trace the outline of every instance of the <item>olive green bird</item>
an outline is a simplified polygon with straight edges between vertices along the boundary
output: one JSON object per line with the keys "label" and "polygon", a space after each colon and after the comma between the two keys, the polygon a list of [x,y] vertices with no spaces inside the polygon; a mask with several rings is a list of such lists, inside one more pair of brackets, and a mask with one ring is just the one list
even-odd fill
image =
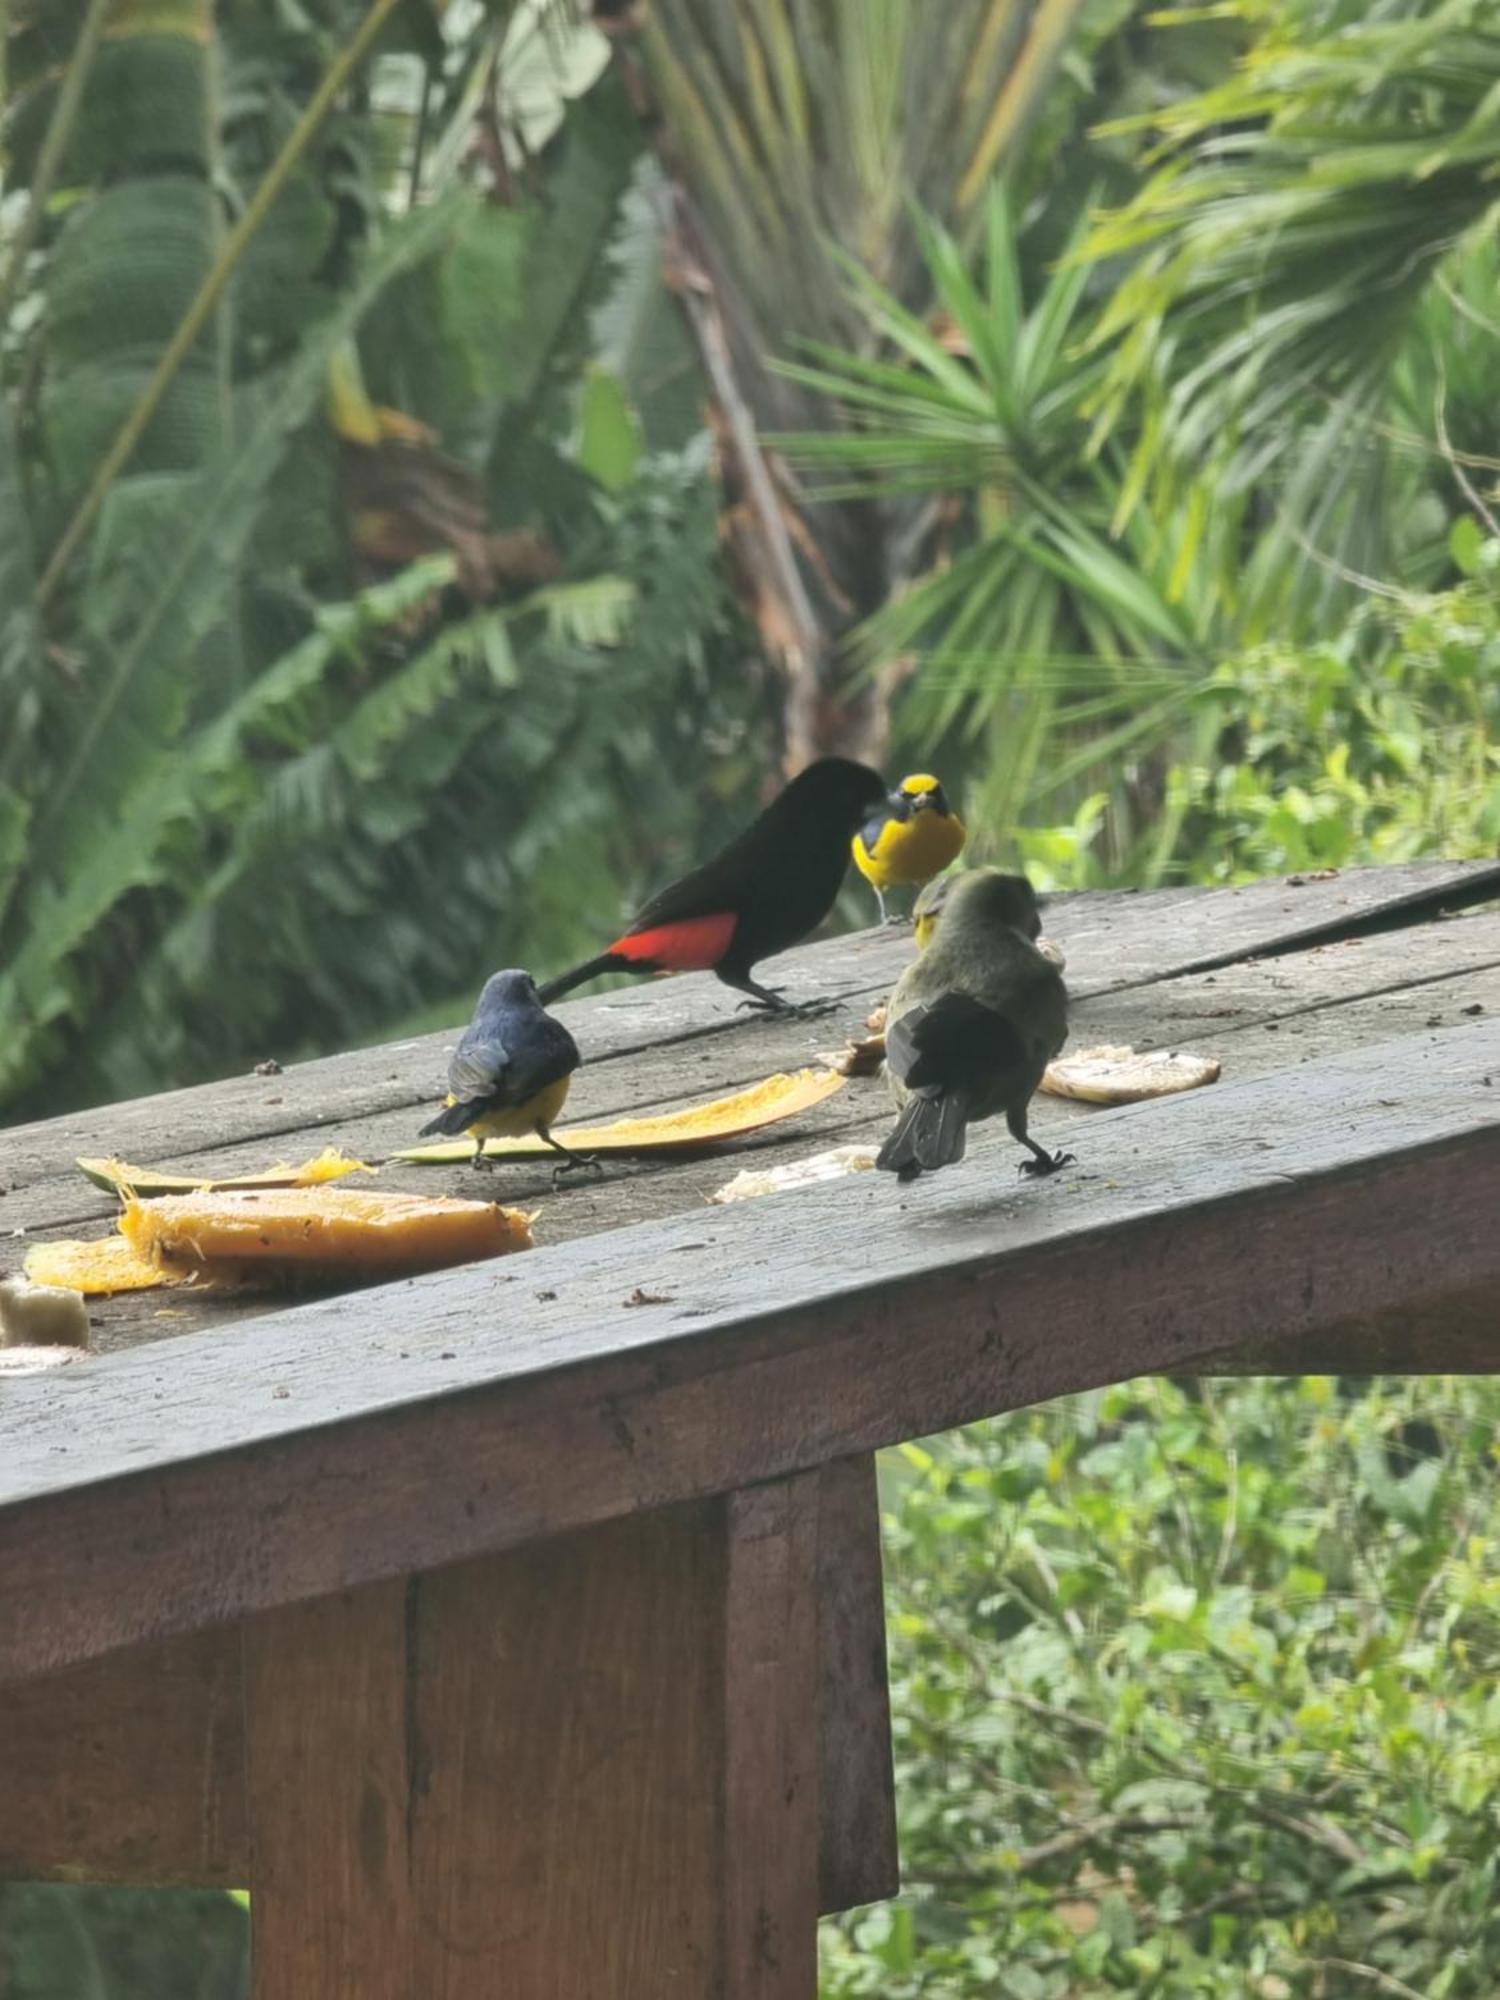
{"label": "olive green bird", "polygon": [[875,1163],[906,1181],[964,1158],[968,1125],[1003,1113],[1012,1136],[1032,1153],[1020,1171],[1047,1175],[1073,1159],[1073,1154],[1048,1152],[1027,1133],[1028,1105],[1049,1063],[1061,1050],[1067,1038],[1067,995],[1059,967],[1036,945],[1042,927],[1033,890],[1024,877],[981,868],[954,879],[943,900],[941,918],[925,950],[905,969],[890,999],[885,1029],[887,1072],[901,1111]]}

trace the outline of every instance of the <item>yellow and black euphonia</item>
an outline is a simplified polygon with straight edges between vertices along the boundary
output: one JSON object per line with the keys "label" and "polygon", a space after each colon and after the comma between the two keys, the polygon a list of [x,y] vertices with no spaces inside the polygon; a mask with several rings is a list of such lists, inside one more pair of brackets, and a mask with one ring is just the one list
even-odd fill
{"label": "yellow and black euphonia", "polygon": [[966,836],[963,823],[948,803],[938,778],[921,773],[907,776],[853,837],[852,852],[858,870],[876,891],[882,922],[898,921],[887,910],[884,893],[893,887],[922,887],[947,868],[962,850]]}

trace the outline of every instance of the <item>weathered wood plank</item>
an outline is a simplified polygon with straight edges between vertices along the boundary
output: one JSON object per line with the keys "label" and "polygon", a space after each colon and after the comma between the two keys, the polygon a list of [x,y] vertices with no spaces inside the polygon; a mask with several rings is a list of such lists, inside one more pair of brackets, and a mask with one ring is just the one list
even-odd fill
{"label": "weathered wood plank", "polygon": [[1278,877],[1211,892],[1171,910],[1169,922],[1132,924],[1126,936],[1107,939],[1111,963],[1107,977],[1096,981],[1092,971],[1093,939],[1088,926],[1080,926],[1076,942],[1087,969],[1080,993],[1204,972],[1254,956],[1271,956],[1391,926],[1408,927],[1441,914],[1500,897],[1500,863],[1427,862],[1392,868],[1351,869],[1328,877]]}
{"label": "weathered wood plank", "polygon": [[724,1613],[724,1799],[722,1811],[725,1958],[722,1990],[736,2000],[813,2000],[817,1990],[817,1922],[819,1910],[819,1475],[814,1471],[731,1494],[727,1500],[728,1559]]}
{"label": "weathered wood plank", "polygon": [[[1068,943],[1070,985],[1079,994],[1176,975],[1254,953],[1273,952],[1392,919],[1407,920],[1500,894],[1500,864],[1433,862],[1358,871],[1296,887],[1282,878],[1223,890],[1102,893],[1052,898],[1046,919]],[[68,1170],[77,1153],[115,1153],[142,1163],[195,1157],[226,1143],[304,1135],[390,1110],[414,1110],[435,1099],[455,1036],[452,1030],[291,1066],[275,1077],[242,1076],[10,1129],[0,1152],[0,1186],[15,1189]],[[601,1064],[665,1042],[748,1029],[769,1034],[772,1027],[735,1017],[733,997],[707,976],[692,975],[563,1005],[560,1011],[584,1046],[588,1062]],[[766,976],[799,998],[839,991],[872,995],[888,986],[911,949],[908,936],[877,930],[802,948],[770,963]],[[1145,921],[1170,908],[1172,923]]]}
{"label": "weathered wood plank", "polygon": [[[739,1784],[755,1786],[773,1737],[782,1747],[773,1859],[806,1868],[791,1909],[817,1881],[821,1908],[841,1908],[895,1893],[895,1832],[878,1516],[872,1460],[841,1460],[791,1483],[754,1488],[736,1501],[723,1641],[714,1651],[735,1664],[732,1753],[750,1760]],[[0,1706],[0,1879],[234,1888],[248,1885],[252,1872],[246,1795],[242,1626],[210,1629],[10,1685]],[[494,1633],[475,1628],[474,1609],[485,1602],[484,1578],[467,1564],[425,1577],[418,1590],[419,1635],[472,1650],[471,1699],[492,1699]],[[469,1735],[461,1787],[478,1811],[514,1798],[514,1783],[482,1756]],[[807,1851],[814,1836],[790,1808],[789,1789],[817,1806],[817,1858]],[[653,1553],[657,1561],[679,1549],[670,1535]],[[315,1631],[334,1614],[326,1603],[309,1621]],[[443,1669],[450,1677],[468,1672],[458,1655]],[[553,1544],[532,1574],[540,1589]],[[796,1688],[796,1702],[783,1713],[779,1696]]]}
{"label": "weathered wood plank", "polygon": [[13,1383],[0,1406],[0,1678],[41,1671],[117,1646],[796,1470],[1091,1384],[1188,1364],[1250,1340],[1310,1333],[1500,1279],[1500,1095],[1500,1024],[1482,1023],[1096,1118],[1083,1167],[1039,1186],[1015,1184],[1013,1150],[986,1134],[964,1166],[907,1191],[863,1175],[767,1213],[762,1203],[399,1285]]}
{"label": "weathered wood plank", "polygon": [[409,1712],[408,1585],[399,1578],[363,1591],[304,1604],[256,1622],[245,1635],[245,1703],[248,1801],[251,1842],[253,1992],[259,2000],[325,2000],[356,1993],[368,2000],[405,2000],[411,1992],[411,1825],[423,1778]]}
{"label": "weathered wood plank", "polygon": [[878,1496],[874,1458],[866,1455],[825,1464],[820,1473],[818,1541],[819,1679],[819,1909],[826,1914],[894,1896],[899,1882]]}
{"label": "weathered wood plank", "polygon": [[[1221,972],[1177,977],[1143,987],[1083,995],[1073,1006],[1073,1043],[1097,1038],[1100,1023],[1129,1023],[1132,1039],[1154,1047],[1189,1032],[1209,1033],[1257,1019],[1279,1018],[1384,992],[1394,993],[1500,965],[1499,908],[1452,920],[1237,965]],[[776,1069],[803,1067],[863,1028],[869,996],[861,995],[824,1021],[744,1024],[742,1031],[640,1050],[628,1061],[586,1066],[578,1075],[568,1109],[568,1118],[601,1121],[744,1087]],[[8,1230],[66,1228],[111,1213],[113,1200],[86,1183],[70,1162],[66,1172],[17,1189],[0,1210]],[[371,1161],[414,1142],[418,1114],[403,1108],[332,1126],[308,1136],[308,1147],[332,1143]],[[186,1171],[248,1172],[268,1164],[263,1143],[252,1141],[214,1147],[180,1162]],[[393,1165],[385,1170],[389,1185],[471,1192],[475,1179],[467,1168],[434,1171]],[[525,1197],[551,1191],[550,1171],[533,1164],[503,1169],[494,1183]]]}
{"label": "weathered wood plank", "polygon": [[[1434,1016],[1455,1022],[1476,1005],[1495,1011],[1494,967],[1500,963],[1500,909],[1462,918],[1124,990],[1086,996],[1074,1006],[1072,1045],[1127,1040],[1146,1047],[1191,1043],[1228,1057],[1231,1037],[1250,1025],[1285,1026],[1300,1056],[1418,1028]],[[696,1207],[703,1195],[734,1171],[737,1153],[788,1159],[875,1130],[888,1105],[882,1085],[856,1084],[817,1112],[733,1146],[691,1157],[665,1155],[612,1163],[605,1181],[558,1192],[545,1168],[524,1164],[498,1172],[481,1190],[542,1212],[538,1239],[550,1243]],[[578,1115],[599,1118],[741,1087],[777,1066],[796,1067],[863,1026],[865,997],[826,1021],[761,1028],[643,1051],[629,1062],[584,1069],[576,1094]],[[262,1307],[254,1300],[137,1294],[94,1304],[95,1342],[103,1351],[250,1316]],[[109,1221],[113,1203],[71,1170],[17,1191],[0,1209],[18,1263],[25,1244],[51,1236],[94,1232]],[[321,1131],[307,1144],[336,1143],[372,1159],[411,1138],[412,1115],[402,1110]],[[466,1169],[391,1168],[384,1184],[416,1191],[473,1194],[476,1178]],[[266,1164],[265,1146],[252,1140],[183,1162],[232,1174]],[[1247,1068],[1238,1044],[1228,1074],[1247,1074],[1275,1065],[1276,1044],[1264,1040]],[[1389,1018],[1370,1008],[1349,1012],[1364,996],[1384,996]],[[1043,1118],[1073,1115],[1044,1104]]]}
{"label": "weathered wood plank", "polygon": [[1335,1329],[1295,1341],[1254,1343],[1213,1358],[1210,1363],[1183,1372],[1197,1375],[1354,1374],[1488,1375],[1497,1372],[1496,1356],[1500,1349],[1500,1286],[1488,1284],[1444,1294],[1415,1307],[1350,1319]]}
{"label": "weathered wood plank", "polygon": [[383,1585],[254,1620],[246,1634],[255,1992],[266,2000],[693,2000],[814,2000],[815,1964],[817,1477],[809,1476],[693,1508],[673,1509],[415,1581]]}
{"label": "weathered wood plank", "polygon": [[[1463,966],[1427,983],[1392,987],[1401,962],[1383,955],[1399,941],[1388,937],[1356,950],[1334,947],[1165,984],[1087,998],[1074,1009],[1072,1047],[1101,1042],[1192,1047],[1219,1056],[1230,1082],[1439,1025],[1461,1024],[1474,1009],[1500,1019],[1500,966],[1488,962],[1492,939],[1500,937],[1500,915],[1487,914],[1407,934],[1414,948],[1434,931],[1462,933],[1463,951],[1440,953],[1438,963]],[[817,1111],[728,1148],[695,1156],[612,1161],[605,1179],[559,1190],[533,1166],[504,1170],[482,1190],[539,1212],[537,1240],[551,1246],[606,1229],[699,1212],[707,1195],[745,1165],[773,1165],[803,1157],[831,1144],[877,1141],[892,1113],[884,1079],[857,1080]],[[102,1352],[251,1317],[267,1309],[263,1299],[144,1293],[93,1303],[94,1340]],[[468,1169],[413,1170],[391,1172],[388,1184],[418,1191],[472,1194]],[[1033,1116],[1041,1137],[1100,1115],[1094,1108],[1043,1096]],[[1290,985],[1267,988],[1262,975],[1273,966],[1294,972]]]}
{"label": "weathered wood plank", "polygon": [[233,1627],[189,1635],[7,1688],[0,1704],[0,1880],[46,1880],[241,1887],[249,1880],[244,1785],[244,1741],[239,1638]]}
{"label": "weathered wood plank", "polygon": [[1287,1021],[1297,1015],[1384,995],[1418,994],[1427,987],[1468,975],[1478,977],[1500,965],[1500,908],[1401,930],[1314,947],[1293,954],[1263,957],[1214,971],[1165,981],[1105,998],[1118,1016],[1134,1016],[1153,1045],[1173,1044],[1192,1034],[1200,1035],[1266,1020]]}

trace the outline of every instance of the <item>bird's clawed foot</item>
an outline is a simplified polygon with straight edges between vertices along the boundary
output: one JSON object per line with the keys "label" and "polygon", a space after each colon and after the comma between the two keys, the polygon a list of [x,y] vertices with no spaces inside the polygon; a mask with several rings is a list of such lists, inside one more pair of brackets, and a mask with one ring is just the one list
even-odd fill
{"label": "bird's clawed foot", "polygon": [[1034,1157],[1020,1162],[1018,1172],[1024,1176],[1041,1178],[1048,1176],[1068,1164],[1076,1164],[1076,1156],[1070,1152],[1049,1153],[1044,1149],[1033,1144]]}
{"label": "bird's clawed foot", "polygon": [[606,1170],[602,1162],[593,1156],[571,1155],[552,1169],[552,1180],[555,1185],[562,1184],[568,1177],[581,1173],[597,1178],[603,1177]]}
{"label": "bird's clawed foot", "polygon": [[485,1153],[483,1142],[479,1142],[474,1153],[471,1157],[470,1164],[473,1169],[487,1173],[495,1171],[497,1163]]}
{"label": "bird's clawed foot", "polygon": [[786,1001],[779,992],[773,993],[768,989],[768,997],[744,999],[737,1004],[736,1011],[748,1011],[766,1019],[778,1021],[806,1020],[818,1018],[835,1011],[837,1003],[828,999],[819,998],[796,1002]]}

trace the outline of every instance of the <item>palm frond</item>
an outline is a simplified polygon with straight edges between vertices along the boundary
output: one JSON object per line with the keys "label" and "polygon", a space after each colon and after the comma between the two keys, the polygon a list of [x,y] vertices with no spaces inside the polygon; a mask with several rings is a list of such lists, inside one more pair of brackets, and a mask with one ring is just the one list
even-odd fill
{"label": "palm frond", "polygon": [[[1349,0],[1325,8],[1294,1],[1271,10],[1237,0],[1227,10],[1251,35],[1246,60],[1226,82],[1120,128],[1155,138],[1158,165],[1125,207],[1101,218],[1079,254],[1084,259],[1127,259],[1125,276],[1092,336],[1110,364],[1095,398],[1096,436],[1138,434],[1133,495],[1149,475],[1160,481],[1163,504],[1206,467],[1226,495],[1280,484],[1280,506],[1307,532],[1314,503],[1326,536],[1338,515],[1337,541],[1358,532],[1358,487],[1368,483],[1368,463],[1355,448],[1330,461],[1317,439],[1317,422],[1331,399],[1368,427],[1436,279],[1460,264],[1500,213],[1499,41],[1485,0],[1422,0],[1375,18]],[[1318,470],[1299,456],[1308,437]]]}

